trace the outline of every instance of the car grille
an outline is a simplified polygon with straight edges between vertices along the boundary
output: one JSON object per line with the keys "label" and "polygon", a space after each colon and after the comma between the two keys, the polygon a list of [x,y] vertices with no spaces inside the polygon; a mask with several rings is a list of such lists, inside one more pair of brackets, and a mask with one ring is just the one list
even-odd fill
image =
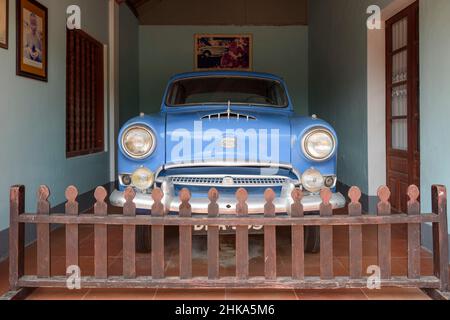
{"label": "car grille", "polygon": [[234,176],[214,177],[196,177],[176,176],[172,176],[174,177],[169,177],[172,183],[176,185],[196,186],[227,187],[269,187],[282,186],[286,183],[291,182],[291,179],[286,177],[238,177]]}
{"label": "car grille", "polygon": [[235,119],[239,120],[242,119],[246,119],[247,121],[251,120],[255,120],[257,119],[253,116],[241,114],[233,112],[226,112],[222,113],[219,113],[215,114],[207,115],[201,118],[202,120],[223,119]]}

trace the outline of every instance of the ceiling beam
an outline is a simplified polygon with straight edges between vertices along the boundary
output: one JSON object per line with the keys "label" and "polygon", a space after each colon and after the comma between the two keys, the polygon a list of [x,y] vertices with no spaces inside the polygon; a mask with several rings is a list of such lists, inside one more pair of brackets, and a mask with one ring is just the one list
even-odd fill
{"label": "ceiling beam", "polygon": [[116,2],[120,5],[124,3],[127,5],[136,17],[137,18],[139,18],[139,14],[137,8],[141,5],[147,1],[145,0],[140,0],[136,1],[128,0],[116,0]]}

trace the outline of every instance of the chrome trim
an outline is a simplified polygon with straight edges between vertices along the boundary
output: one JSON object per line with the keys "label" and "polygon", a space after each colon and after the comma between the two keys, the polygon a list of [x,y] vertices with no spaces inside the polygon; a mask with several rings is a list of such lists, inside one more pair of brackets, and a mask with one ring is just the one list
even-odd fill
{"label": "chrome trim", "polygon": [[131,186],[131,184],[129,185],[125,185],[123,182],[123,176],[126,175],[130,176],[131,179],[131,174],[125,173],[121,173],[123,174],[119,174],[119,184],[125,186]]}
{"label": "chrome trim", "polygon": [[206,120],[206,119],[210,120],[215,119],[221,120],[222,118],[227,119],[235,118],[239,121],[241,117],[247,120],[248,121],[253,120],[257,120],[255,116],[246,115],[231,111],[231,103],[229,100],[228,104],[228,108],[226,112],[216,113],[210,114],[202,117],[201,120]]}
{"label": "chrome trim", "polygon": [[[154,132],[149,127],[145,125],[137,124],[138,125],[133,125],[127,128],[123,133],[121,137],[121,145],[122,149],[128,157],[129,157],[136,160],[142,160],[147,158],[151,155],[152,155],[155,150],[157,145],[156,136]],[[124,144],[124,138],[127,133],[134,129],[141,129],[147,131],[151,137],[153,142],[153,144],[149,151],[142,156],[137,157],[137,156],[132,155],[127,149]]]}
{"label": "chrome trim", "polygon": [[331,178],[333,179],[333,185],[330,187],[328,188],[332,189],[336,188],[337,184],[337,176],[335,175],[324,175],[324,179]]}
{"label": "chrome trim", "polygon": [[[289,213],[291,208],[292,200],[290,195],[294,187],[293,185],[285,185],[281,194],[274,202],[276,213]],[[173,187],[168,184],[164,186],[166,192],[163,201],[166,212],[179,212],[180,200],[172,194]],[[219,211],[220,214],[236,214],[236,200],[234,196],[223,196],[218,199]],[[247,202],[249,210],[249,214],[263,214],[265,203],[263,195],[256,196],[251,194]],[[305,212],[319,211],[322,201],[319,195],[311,194],[305,196],[302,201]],[[201,198],[193,198],[190,202],[192,208],[192,212],[196,214],[208,214],[208,209],[209,201],[206,196]],[[137,193],[134,201],[137,208],[142,209],[150,210],[154,203],[150,195]],[[347,204],[344,196],[340,193],[334,193],[330,202],[332,205],[333,209],[343,208]],[[115,190],[111,195],[110,200],[111,204],[119,207],[123,207],[125,201],[123,192]]]}
{"label": "chrome trim", "polygon": [[[157,184],[166,181],[170,181],[173,185],[186,186],[199,186],[218,187],[241,188],[264,187],[280,187],[287,183],[293,183],[296,187],[301,183],[284,176],[278,176],[244,175],[228,175],[224,174],[222,175],[177,175],[158,178]],[[227,183],[226,179],[229,179],[230,183]]]}
{"label": "chrome trim", "polygon": [[209,161],[207,162],[197,162],[181,163],[177,163],[167,164],[162,166],[157,170],[155,174],[155,178],[157,179],[161,173],[166,170],[184,168],[210,167],[244,167],[267,168],[271,168],[275,169],[278,168],[292,171],[293,174],[297,177],[298,181],[301,181],[301,175],[299,171],[289,164],[274,163],[260,162],[249,162],[217,161]]}
{"label": "chrome trim", "polygon": [[[309,159],[313,161],[319,162],[323,162],[328,160],[334,155],[336,151],[337,145],[336,139],[334,135],[330,130],[325,127],[315,127],[311,129],[303,136],[301,143],[301,146],[303,154]],[[332,151],[326,158],[320,159],[316,158],[309,154],[306,147],[306,142],[309,137],[313,134],[320,131],[321,131],[325,132],[331,136],[333,143],[333,147]]]}

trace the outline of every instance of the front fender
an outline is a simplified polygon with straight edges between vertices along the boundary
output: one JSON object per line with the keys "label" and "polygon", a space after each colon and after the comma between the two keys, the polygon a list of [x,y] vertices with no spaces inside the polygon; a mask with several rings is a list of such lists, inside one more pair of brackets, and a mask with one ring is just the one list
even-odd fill
{"label": "front fender", "polygon": [[[310,118],[297,116],[291,117],[291,157],[293,166],[302,173],[313,167],[318,170],[324,175],[336,175],[337,167],[338,138],[336,133],[330,124],[320,119]],[[335,137],[336,143],[336,148],[334,154],[330,159],[321,162],[313,161],[306,157],[303,152],[301,144],[304,136],[307,132],[316,127],[323,127],[331,131]]]}
{"label": "front fender", "polygon": [[[154,172],[165,163],[166,127],[166,113],[159,113],[157,114],[140,116],[132,119],[125,124],[119,132],[118,143],[118,166],[119,174],[130,174],[143,165]],[[150,128],[155,133],[156,141],[156,148],[152,155],[145,159],[140,160],[132,159],[125,154],[122,148],[121,139],[122,135],[126,129],[134,125],[144,125]]]}

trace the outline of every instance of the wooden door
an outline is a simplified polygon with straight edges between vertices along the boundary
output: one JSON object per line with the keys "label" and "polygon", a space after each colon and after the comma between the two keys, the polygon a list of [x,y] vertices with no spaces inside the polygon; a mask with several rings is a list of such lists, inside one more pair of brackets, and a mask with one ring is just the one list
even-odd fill
{"label": "wooden door", "polygon": [[393,210],[397,211],[406,212],[407,206],[407,199],[406,194],[408,186],[412,184],[419,186],[420,181],[419,102],[419,34],[418,19],[419,15],[418,2],[416,2],[386,22],[386,56],[387,108],[386,113],[387,135],[387,182],[392,194],[392,202]]}

